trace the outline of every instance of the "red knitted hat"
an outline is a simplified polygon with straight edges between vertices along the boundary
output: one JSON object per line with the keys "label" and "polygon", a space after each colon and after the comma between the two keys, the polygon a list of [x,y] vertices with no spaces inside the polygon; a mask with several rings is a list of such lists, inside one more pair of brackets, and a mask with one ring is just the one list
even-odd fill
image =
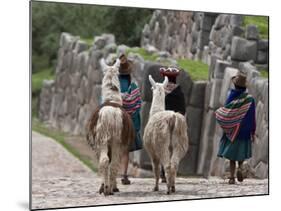
{"label": "red knitted hat", "polygon": [[160,73],[163,77],[167,76],[169,81],[169,82],[176,83],[176,78],[179,74],[180,72],[177,68],[173,67],[165,68],[166,67],[161,67],[160,69]]}

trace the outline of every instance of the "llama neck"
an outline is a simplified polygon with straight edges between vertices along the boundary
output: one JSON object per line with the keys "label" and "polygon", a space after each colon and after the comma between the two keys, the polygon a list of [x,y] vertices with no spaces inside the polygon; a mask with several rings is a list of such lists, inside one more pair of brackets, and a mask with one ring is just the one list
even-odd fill
{"label": "llama neck", "polygon": [[115,91],[109,90],[102,90],[102,96],[103,102],[114,102],[118,104],[122,105],[122,98],[120,93]]}
{"label": "llama neck", "polygon": [[164,94],[160,96],[153,96],[150,112],[150,116],[154,115],[155,113],[160,112],[165,110],[165,94]]}
{"label": "llama neck", "polygon": [[102,85],[102,101],[105,102],[112,102],[117,103],[121,105],[122,105],[122,98],[120,90],[120,83],[117,75],[112,76],[114,77],[104,77],[104,79]]}

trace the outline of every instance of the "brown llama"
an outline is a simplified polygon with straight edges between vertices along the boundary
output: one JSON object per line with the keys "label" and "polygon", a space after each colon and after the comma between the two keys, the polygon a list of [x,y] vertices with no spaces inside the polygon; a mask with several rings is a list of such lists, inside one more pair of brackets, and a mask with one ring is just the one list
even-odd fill
{"label": "brown llama", "polygon": [[98,157],[99,165],[99,172],[102,177],[102,183],[99,190],[99,194],[110,195],[118,191],[116,179],[119,167],[121,155],[127,150],[128,150],[132,140],[134,140],[134,130],[131,118],[122,107],[122,101],[120,89],[120,83],[118,78],[120,61],[118,59],[113,66],[106,66],[103,58],[100,63],[104,73],[102,84],[102,97],[104,102],[92,115],[87,126],[87,140],[89,144],[93,149]]}

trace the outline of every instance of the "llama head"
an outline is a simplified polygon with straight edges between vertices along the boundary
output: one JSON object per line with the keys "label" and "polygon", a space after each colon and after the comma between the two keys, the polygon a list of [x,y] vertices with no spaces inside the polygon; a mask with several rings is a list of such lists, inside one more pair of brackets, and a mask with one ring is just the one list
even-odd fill
{"label": "llama head", "polygon": [[104,75],[102,85],[103,83],[103,87],[105,87],[114,91],[120,91],[120,83],[118,77],[120,64],[120,60],[118,58],[113,66],[108,66],[105,62],[103,58],[102,58],[100,62],[101,67]]}
{"label": "llama head", "polygon": [[151,84],[152,87],[151,88],[153,93],[153,97],[157,96],[161,97],[159,96],[165,97],[165,89],[168,83],[168,79],[166,75],[165,78],[163,82],[164,83],[159,83],[155,82],[151,75],[149,75],[149,80]]}
{"label": "llama head", "polygon": [[100,62],[101,68],[104,74],[104,76],[102,82],[102,95],[103,101],[113,101],[117,102],[121,101],[122,103],[120,91],[120,82],[118,77],[119,73],[120,61],[118,58],[113,66],[108,66],[105,62],[103,58],[102,58]]}

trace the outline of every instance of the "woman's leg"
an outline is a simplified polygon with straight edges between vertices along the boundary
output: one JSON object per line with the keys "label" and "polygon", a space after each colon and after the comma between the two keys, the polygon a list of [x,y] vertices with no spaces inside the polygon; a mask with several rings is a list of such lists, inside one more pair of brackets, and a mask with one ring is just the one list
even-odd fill
{"label": "woman's leg", "polygon": [[235,176],[234,178],[236,164],[235,161],[231,160],[230,161],[230,175],[229,184],[235,184]]}
{"label": "woman's leg", "polygon": [[162,183],[166,183],[165,171],[163,165],[161,165],[161,181]]}
{"label": "woman's leg", "polygon": [[129,151],[123,154],[125,155],[122,156],[122,160],[123,172],[122,178],[121,180],[122,184],[126,185],[130,184],[130,179],[129,181],[127,173],[129,161]]}
{"label": "woman's leg", "polygon": [[238,161],[238,167],[237,174],[237,178],[239,182],[242,182],[244,178],[243,179],[242,169],[243,161]]}

